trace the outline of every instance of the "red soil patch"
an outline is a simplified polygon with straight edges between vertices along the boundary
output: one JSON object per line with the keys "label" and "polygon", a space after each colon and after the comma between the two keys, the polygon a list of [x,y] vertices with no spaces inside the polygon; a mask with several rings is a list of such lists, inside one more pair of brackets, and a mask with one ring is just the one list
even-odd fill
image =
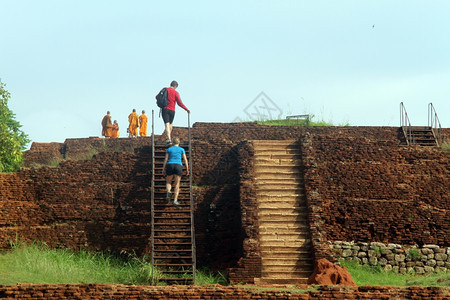
{"label": "red soil patch", "polygon": [[357,287],[350,274],[345,267],[341,267],[337,265],[332,263],[326,259],[323,258],[316,261],[313,273],[309,278],[307,284],[332,285],[346,285],[354,287]]}

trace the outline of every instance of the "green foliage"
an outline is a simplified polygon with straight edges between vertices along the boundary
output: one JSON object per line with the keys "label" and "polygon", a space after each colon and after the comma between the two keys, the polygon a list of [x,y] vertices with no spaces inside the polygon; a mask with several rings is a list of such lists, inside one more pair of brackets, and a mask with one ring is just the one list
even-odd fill
{"label": "green foliage", "polygon": [[228,284],[228,281],[225,275],[224,275],[220,272],[214,272],[212,271],[208,268],[202,268],[197,270],[196,275],[196,284],[201,285],[217,284],[226,285]]}
{"label": "green foliage", "polygon": [[130,256],[125,259],[117,256],[100,253],[90,253],[86,251],[75,252],[67,249],[53,249],[42,243],[33,243],[29,244],[20,244],[13,246],[13,249],[0,255],[0,284],[7,285],[22,283],[99,283],[122,284],[148,284],[151,280],[151,265],[142,259]]}
{"label": "green foliage", "polygon": [[411,261],[416,261],[420,260],[422,255],[417,248],[411,247],[407,252],[407,258],[411,259]]}
{"label": "green foliage", "polygon": [[317,121],[315,115],[311,114],[309,120],[303,119],[291,119],[269,120],[265,120],[257,121],[257,123],[262,125],[283,126],[348,126],[351,125],[347,122],[343,124],[335,125],[333,123],[325,121],[323,118]]}
{"label": "green foliage", "polygon": [[449,285],[450,281],[450,273],[448,272],[434,273],[426,275],[404,274],[399,274],[391,271],[387,272],[379,266],[374,266],[360,265],[355,261],[340,260],[340,264],[348,269],[353,279],[358,286],[368,285],[375,286],[440,286],[444,287]]}
{"label": "green foliage", "polygon": [[[81,250],[77,252],[67,249],[52,249],[44,243],[37,242],[27,243],[17,241],[11,244],[12,250],[0,254],[0,285],[11,285],[19,283],[70,283],[74,284],[83,283],[135,284],[151,284],[152,268],[146,257],[139,257],[135,255],[124,253],[120,256],[102,253],[93,253]],[[226,277],[220,272],[215,273],[207,268],[204,268],[196,271],[196,283],[200,285],[215,284],[228,285]],[[153,275],[158,284],[165,284],[157,280],[162,277],[171,277],[155,268]],[[176,277],[185,277],[189,275],[181,275]]]}
{"label": "green foliage", "polygon": [[450,152],[450,142],[444,142],[441,147],[443,151]]}
{"label": "green foliage", "polygon": [[25,150],[26,144],[30,141],[25,133],[19,129],[23,126],[21,126],[19,122],[15,120],[15,115],[8,107],[8,102],[10,98],[10,93],[5,88],[5,84],[0,81],[0,172],[13,172],[19,169],[23,162],[22,151]]}

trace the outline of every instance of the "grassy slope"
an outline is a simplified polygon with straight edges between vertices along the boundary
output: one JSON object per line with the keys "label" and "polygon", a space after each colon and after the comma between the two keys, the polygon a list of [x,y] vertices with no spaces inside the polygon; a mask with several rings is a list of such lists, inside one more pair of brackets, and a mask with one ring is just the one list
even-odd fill
{"label": "grassy slope", "polygon": [[[149,284],[151,280],[151,265],[143,259],[131,256],[126,259],[118,258],[112,255],[97,253],[90,253],[85,251],[75,252],[69,250],[51,249],[44,244],[36,244],[15,246],[11,251],[0,254],[0,285],[13,285],[19,283],[99,283],[122,284]],[[401,275],[390,272],[384,272],[381,268],[360,266],[352,262],[341,262],[351,273],[354,280],[358,285],[395,286],[409,286],[413,285],[430,286],[440,286],[445,287],[450,286],[450,272],[420,276],[416,276],[412,274]],[[227,284],[225,276],[220,273],[213,272],[207,269],[197,271],[197,284],[213,284],[218,283],[223,285]],[[155,272],[156,278],[161,274]]]}
{"label": "grassy slope", "polygon": [[[29,245],[24,245],[14,246],[12,250],[4,253],[0,254],[0,284],[5,285],[11,285],[19,283],[94,283],[127,284],[145,285],[151,283],[151,264],[144,259],[131,256],[125,259],[111,255],[99,253],[90,253],[85,251],[75,252],[65,249],[51,249],[43,244],[34,243]],[[203,269],[196,272],[198,284],[212,284],[216,283],[227,284],[226,279],[222,274],[212,272],[206,269]],[[156,270],[154,275],[157,279],[161,274]]]}

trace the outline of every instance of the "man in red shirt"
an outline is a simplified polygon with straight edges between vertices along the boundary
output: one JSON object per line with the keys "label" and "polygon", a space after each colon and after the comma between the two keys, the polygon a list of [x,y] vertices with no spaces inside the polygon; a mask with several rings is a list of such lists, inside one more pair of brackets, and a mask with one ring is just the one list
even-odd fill
{"label": "man in red shirt", "polygon": [[176,104],[185,110],[190,114],[190,110],[182,103],[179,94],[176,90],[178,86],[178,82],[174,80],[167,89],[168,97],[168,105],[164,108],[162,108],[162,117],[165,124],[165,133],[167,138],[165,143],[169,145],[172,143],[171,140],[172,124],[174,119],[175,113],[175,108]]}

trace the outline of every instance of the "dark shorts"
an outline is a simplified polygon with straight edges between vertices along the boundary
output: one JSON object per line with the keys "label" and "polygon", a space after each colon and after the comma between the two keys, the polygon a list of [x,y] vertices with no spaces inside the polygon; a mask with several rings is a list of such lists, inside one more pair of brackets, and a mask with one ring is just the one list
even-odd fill
{"label": "dark shorts", "polygon": [[164,123],[168,123],[172,124],[174,119],[175,113],[175,111],[164,108],[162,110],[162,116]]}
{"label": "dark shorts", "polygon": [[169,175],[175,175],[182,176],[182,165],[176,164],[167,164],[166,167],[166,174]]}

